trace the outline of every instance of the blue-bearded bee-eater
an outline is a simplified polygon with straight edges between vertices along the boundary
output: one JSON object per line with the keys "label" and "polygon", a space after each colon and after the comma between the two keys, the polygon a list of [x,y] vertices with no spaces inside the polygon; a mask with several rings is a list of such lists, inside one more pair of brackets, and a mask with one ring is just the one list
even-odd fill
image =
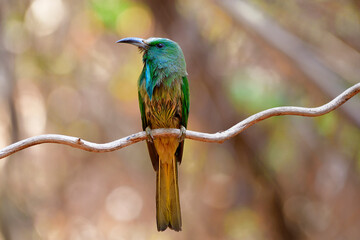
{"label": "blue-bearded bee-eater", "polygon": [[[184,143],[184,133],[187,125],[189,110],[189,89],[186,69],[186,65],[183,53],[179,45],[174,41],[164,38],[154,38],[144,39],[131,37],[119,40],[118,43],[127,43],[137,46],[143,54],[143,60],[144,66],[138,81],[138,94],[143,130],[147,131],[148,137],[147,144],[149,153],[153,167],[156,172],[156,211],[157,227],[158,231],[164,231],[168,227],[176,231],[180,231],[182,226],[178,182],[178,166],[181,162],[183,153]],[[181,129],[181,135],[179,138],[173,137],[160,137],[153,139],[150,131],[157,128],[177,128]]]}

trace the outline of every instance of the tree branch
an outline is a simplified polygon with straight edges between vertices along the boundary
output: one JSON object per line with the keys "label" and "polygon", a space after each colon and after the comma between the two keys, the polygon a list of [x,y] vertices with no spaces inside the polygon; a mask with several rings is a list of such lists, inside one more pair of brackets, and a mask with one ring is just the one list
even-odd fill
{"label": "tree branch", "polygon": [[[186,138],[199,141],[208,142],[221,143],[233,137],[255,124],[272,116],[293,115],[311,117],[321,116],[334,110],[343,104],[355,95],[360,92],[360,83],[358,83],[349,88],[328,103],[318,107],[310,108],[286,106],[282,107],[277,107],[262,111],[251,116],[242,121],[230,128],[224,131],[211,134],[187,130],[186,133]],[[0,150],[0,159],[8,156],[23,149],[36,145],[44,143],[55,143],[62,144],[77,148],[91,152],[109,152],[117,150],[147,139],[146,132],[142,131],[131,135],[108,143],[100,144],[90,142],[77,137],[54,134],[41,135],[25,139],[10,145]],[[180,129],[155,129],[151,131],[154,138],[162,136],[172,137],[176,137],[180,135]]]}

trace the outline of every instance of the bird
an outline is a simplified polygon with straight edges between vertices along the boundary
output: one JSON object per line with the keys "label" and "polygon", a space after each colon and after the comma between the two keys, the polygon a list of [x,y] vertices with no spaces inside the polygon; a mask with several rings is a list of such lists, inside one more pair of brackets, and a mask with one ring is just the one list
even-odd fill
{"label": "bird", "polygon": [[[169,228],[175,231],[181,231],[182,225],[178,181],[178,167],[182,160],[186,131],[189,113],[189,86],[187,77],[186,64],[183,52],[179,45],[176,42],[166,38],[151,38],[145,39],[133,37],[127,37],[116,42],[119,43],[125,43],[137,46],[143,55],[143,68],[138,81],[138,97],[142,123],[142,128],[146,131],[147,137],[146,141],[152,165],[156,173],[156,209],[157,231],[163,231]],[[150,130],[158,128],[176,128],[180,129],[180,133],[179,137],[158,137],[154,138]]]}

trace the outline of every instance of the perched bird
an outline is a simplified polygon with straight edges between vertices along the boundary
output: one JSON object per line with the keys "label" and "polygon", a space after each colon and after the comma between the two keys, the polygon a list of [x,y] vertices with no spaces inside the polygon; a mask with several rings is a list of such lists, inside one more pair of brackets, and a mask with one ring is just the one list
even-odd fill
{"label": "perched bird", "polygon": [[[182,226],[178,185],[178,166],[181,162],[183,153],[185,132],[187,125],[189,110],[189,89],[186,69],[186,65],[183,53],[179,45],[174,41],[164,38],[153,38],[145,39],[131,37],[119,40],[118,43],[127,43],[137,46],[143,54],[143,60],[144,66],[138,82],[138,94],[143,130],[146,130],[148,136],[147,143],[149,153],[153,167],[156,172],[156,209],[157,227],[158,231],[164,231],[168,227],[176,231],[180,231]],[[179,138],[173,137],[161,137],[154,139],[151,134],[151,129],[158,128],[179,128],[181,131]]]}

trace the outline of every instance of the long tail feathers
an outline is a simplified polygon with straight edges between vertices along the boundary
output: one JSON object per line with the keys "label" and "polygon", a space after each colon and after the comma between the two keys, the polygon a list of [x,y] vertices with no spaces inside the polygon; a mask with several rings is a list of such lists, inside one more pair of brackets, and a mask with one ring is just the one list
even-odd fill
{"label": "long tail feathers", "polygon": [[182,222],[181,219],[180,202],[179,198],[178,181],[177,163],[174,156],[172,161],[168,163],[164,163],[160,161],[159,167],[157,172],[156,205],[156,209],[157,225],[158,231],[164,231],[168,227],[176,231],[181,231]]}

